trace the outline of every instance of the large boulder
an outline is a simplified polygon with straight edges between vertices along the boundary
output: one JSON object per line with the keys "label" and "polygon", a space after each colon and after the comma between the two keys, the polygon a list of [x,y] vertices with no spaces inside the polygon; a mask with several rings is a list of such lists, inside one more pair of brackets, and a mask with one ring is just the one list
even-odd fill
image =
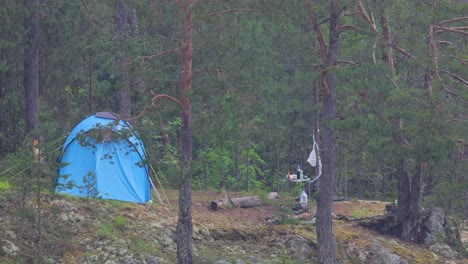
{"label": "large boulder", "polygon": [[301,260],[309,259],[313,256],[314,248],[313,250],[313,245],[308,240],[303,237],[299,235],[293,235],[288,238],[286,242],[286,246],[295,257]]}
{"label": "large boulder", "polygon": [[445,214],[443,210],[439,208],[434,208],[429,211],[429,215],[427,219],[423,224],[426,231],[425,233],[424,244],[427,245],[432,245],[438,243],[444,243],[447,237],[444,226],[445,222]]}

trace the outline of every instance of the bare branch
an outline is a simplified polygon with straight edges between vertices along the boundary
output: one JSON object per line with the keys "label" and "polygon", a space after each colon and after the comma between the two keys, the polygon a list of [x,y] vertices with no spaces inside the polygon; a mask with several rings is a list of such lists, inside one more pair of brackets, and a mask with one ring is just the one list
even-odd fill
{"label": "bare branch", "polygon": [[468,30],[468,27],[466,26],[462,27],[451,27],[452,29],[461,30]]}
{"label": "bare branch", "polygon": [[396,50],[408,57],[413,58],[414,58],[410,53],[400,47],[396,45],[393,45],[392,43],[391,47]]}
{"label": "bare branch", "polygon": [[435,43],[439,44],[446,45],[453,45],[453,43],[448,41],[438,41]]}
{"label": "bare branch", "polygon": [[369,18],[369,16],[365,10],[361,2],[362,1],[358,1],[358,5],[360,12],[365,20],[369,22],[370,27],[372,31],[377,32],[377,30],[373,14],[371,12],[371,16]]}
{"label": "bare branch", "polygon": [[393,58],[393,54],[391,46],[392,45],[391,30],[390,28],[388,19],[385,14],[385,10],[382,8],[380,11],[381,20],[381,24],[383,32],[383,36],[386,43],[387,49],[387,51],[385,55],[384,53],[385,59],[389,67],[392,72],[392,80],[394,80],[395,70]]}
{"label": "bare branch", "polygon": [[350,30],[352,29],[358,31],[362,30],[361,29],[361,28],[351,25],[343,25],[339,26],[339,31],[342,32],[346,30]]}
{"label": "bare branch", "polygon": [[330,90],[326,80],[326,77],[329,70],[329,68],[324,68],[321,74],[321,81],[322,83],[324,96],[329,96],[330,92]]}
{"label": "bare branch", "polygon": [[434,34],[434,26],[432,25],[430,25],[428,31],[430,54],[431,59],[435,67],[435,70],[436,76],[439,80],[440,79],[438,63],[438,51]]}
{"label": "bare branch", "polygon": [[338,59],[338,64],[348,64],[357,66],[360,64],[358,63],[353,61],[339,60]]}
{"label": "bare branch", "polygon": [[145,56],[139,56],[134,60],[142,60],[142,61],[146,59],[150,59],[152,58],[161,56],[169,53],[178,51],[184,47],[178,47],[178,48],[167,50],[160,52],[156,54]]}
{"label": "bare branch", "polygon": [[458,97],[465,102],[466,102],[466,99],[461,95],[449,88],[445,85],[443,86],[444,90],[445,91],[449,94],[453,96]]}
{"label": "bare branch", "polygon": [[371,22],[371,20],[364,8],[361,2],[362,1],[358,1],[358,4],[357,2],[360,12],[365,20],[369,22]]}
{"label": "bare branch", "polygon": [[458,17],[460,18],[455,18],[442,21],[436,25],[440,26],[444,24],[445,24],[458,21],[464,20],[468,20],[468,17]]}
{"label": "bare branch", "polygon": [[461,82],[465,85],[468,86],[468,81],[457,75],[451,72],[445,70],[441,70],[441,72],[446,74],[450,76],[454,79]]}
{"label": "bare branch", "polygon": [[323,35],[320,29],[320,27],[317,21],[317,18],[315,13],[314,12],[311,16],[311,22],[314,30],[317,36],[317,40],[319,44],[320,51],[322,56],[322,59],[325,65],[327,58],[327,47],[326,47]]}
{"label": "bare branch", "polygon": [[[94,14],[89,14],[91,18],[91,21],[96,23],[101,26],[104,26],[96,17]],[[85,0],[82,0],[82,3],[85,8],[86,12],[89,13],[90,11],[89,5],[87,4]]]}
{"label": "bare branch", "polygon": [[458,33],[468,36],[468,31],[459,30],[455,28],[442,27],[440,26],[435,25],[434,27],[440,30],[440,31],[436,32],[438,33],[443,32],[449,32]]}
{"label": "bare branch", "polygon": [[83,6],[85,7],[86,11],[89,11],[89,7],[86,2],[85,0],[82,0]]}
{"label": "bare branch", "polygon": [[165,98],[177,104],[182,106],[182,103],[177,99],[169,95],[165,94],[155,94],[152,99],[151,104],[147,105],[142,112],[141,112],[137,115],[136,116],[125,119],[125,121],[130,121],[141,118],[146,112],[147,111],[157,106],[156,104],[156,100],[160,99]]}
{"label": "bare branch", "polygon": [[217,16],[229,13],[238,12],[255,12],[258,10],[252,9],[228,9],[230,10],[225,10],[208,14],[204,16],[207,17]]}
{"label": "bare branch", "polygon": [[379,37],[377,36],[375,39],[372,49],[372,54],[371,56],[373,60],[374,64],[376,64],[376,50]]}

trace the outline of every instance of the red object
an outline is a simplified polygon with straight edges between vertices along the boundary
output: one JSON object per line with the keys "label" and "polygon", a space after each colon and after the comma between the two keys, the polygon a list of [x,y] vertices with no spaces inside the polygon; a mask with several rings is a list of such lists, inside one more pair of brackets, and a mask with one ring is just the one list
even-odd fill
{"label": "red object", "polygon": [[288,172],[287,179],[290,180],[290,171],[288,169]]}

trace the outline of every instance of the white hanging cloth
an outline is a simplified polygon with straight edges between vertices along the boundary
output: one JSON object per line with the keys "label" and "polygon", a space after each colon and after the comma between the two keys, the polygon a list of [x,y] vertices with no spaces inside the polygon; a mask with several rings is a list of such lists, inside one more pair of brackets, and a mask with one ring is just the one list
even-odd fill
{"label": "white hanging cloth", "polygon": [[316,178],[312,179],[310,183],[312,183],[319,179],[322,173],[322,165],[320,157],[319,147],[316,141],[315,140],[315,130],[313,133],[313,147],[308,159],[307,160],[308,163],[311,164],[312,167],[316,167],[318,164],[318,174],[314,177]]}

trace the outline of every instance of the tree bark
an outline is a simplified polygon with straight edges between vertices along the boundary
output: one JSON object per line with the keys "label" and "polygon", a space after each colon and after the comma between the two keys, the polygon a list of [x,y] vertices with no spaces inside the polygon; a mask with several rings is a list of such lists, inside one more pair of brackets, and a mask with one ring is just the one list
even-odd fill
{"label": "tree bark", "polygon": [[[130,80],[129,61],[124,52],[117,52],[116,67],[116,74],[117,80],[115,84],[116,92],[115,99],[117,112],[121,117],[126,118],[131,116],[130,84]],[[130,27],[127,27],[129,19],[129,13],[127,3],[123,0],[119,0],[115,3],[114,12],[114,35],[117,41],[122,43],[126,39],[129,32]]]}
{"label": "tree bark", "polygon": [[24,74],[25,96],[25,109],[26,113],[25,117],[26,129],[26,133],[33,133],[38,126],[38,115],[39,85],[39,64],[40,30],[38,10],[39,6],[39,0],[26,0],[25,5],[28,10],[28,14],[25,19],[25,29],[27,33],[27,43],[24,52]]}
{"label": "tree bark", "polygon": [[340,8],[337,0],[333,0],[330,4],[330,18],[329,41],[329,47],[325,63],[323,89],[322,130],[323,155],[322,153],[323,174],[320,180],[320,190],[317,199],[317,239],[319,259],[320,263],[332,264],[337,263],[336,256],[336,243],[332,225],[332,214],[333,196],[335,176],[335,137],[333,128],[331,123],[336,114],[335,109],[334,90],[336,86],[336,77],[334,73],[329,73],[329,69],[337,64],[338,59],[339,39],[340,31],[339,27],[340,17]]}
{"label": "tree bark", "polygon": [[414,166],[416,166],[414,174],[411,176],[405,171],[405,164],[403,160],[400,160],[400,164],[397,170],[398,190],[398,206],[397,210],[398,214],[398,219],[401,225],[401,232],[400,236],[402,240],[412,242],[418,243],[422,242],[421,219],[422,212],[421,211],[422,185],[423,173],[424,164],[419,162]]}
{"label": "tree bark", "polygon": [[216,200],[212,201],[210,205],[210,209],[215,210],[217,210],[227,205],[231,207],[249,208],[261,205],[263,203],[262,202],[258,196],[249,196],[247,197],[243,197],[228,199],[224,199]]}
{"label": "tree bark", "polygon": [[193,26],[192,21],[192,12],[193,0],[187,0],[183,2],[178,1],[184,13],[183,66],[182,87],[182,121],[181,134],[182,168],[182,182],[179,191],[179,216],[176,230],[177,246],[177,256],[179,264],[193,264],[192,241],[193,229],[191,204],[192,200],[191,196],[192,190],[192,133],[191,104],[187,94],[191,91],[191,82],[193,77],[192,68],[192,53],[193,55],[192,30]]}

